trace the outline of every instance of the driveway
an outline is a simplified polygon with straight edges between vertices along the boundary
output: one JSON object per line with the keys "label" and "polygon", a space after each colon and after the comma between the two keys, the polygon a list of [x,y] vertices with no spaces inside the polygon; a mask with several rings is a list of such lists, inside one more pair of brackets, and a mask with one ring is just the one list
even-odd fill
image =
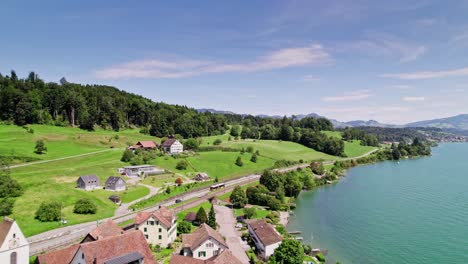
{"label": "driveway", "polygon": [[140,183],[138,183],[138,185],[143,186],[149,189],[150,191],[151,192],[147,195],[143,197],[133,201],[129,203],[124,203],[119,206],[116,210],[115,212],[115,216],[119,216],[124,215],[130,212],[129,209],[129,207],[141,201],[149,198],[155,195],[159,192],[160,188],[153,187],[153,186]]}
{"label": "driveway", "polygon": [[250,249],[246,242],[241,240],[240,234],[235,228],[236,221],[234,217],[233,210],[224,206],[215,205],[216,221],[219,226],[219,233],[225,238],[230,251],[243,263],[247,264],[249,263],[249,259],[246,253],[246,251]]}

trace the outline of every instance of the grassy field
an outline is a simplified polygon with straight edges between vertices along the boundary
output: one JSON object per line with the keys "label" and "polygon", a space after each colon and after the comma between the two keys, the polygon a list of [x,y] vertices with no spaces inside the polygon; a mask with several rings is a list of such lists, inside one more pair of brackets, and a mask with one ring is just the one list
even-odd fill
{"label": "grassy field", "polygon": [[360,142],[360,140],[355,140],[351,142],[345,141],[345,153],[347,156],[348,157],[357,157],[365,154],[375,149],[376,149],[376,147],[366,146],[362,146]]}

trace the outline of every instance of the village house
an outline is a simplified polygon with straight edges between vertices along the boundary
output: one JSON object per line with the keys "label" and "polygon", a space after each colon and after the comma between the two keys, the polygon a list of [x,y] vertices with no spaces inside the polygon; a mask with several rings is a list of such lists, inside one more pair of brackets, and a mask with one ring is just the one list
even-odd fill
{"label": "village house", "polygon": [[112,236],[76,245],[71,246],[67,248],[50,252],[39,256],[36,261],[36,264],[122,264],[157,264],[153,255],[142,233],[138,231],[132,231],[115,236]]}
{"label": "village house", "polygon": [[242,262],[238,259],[228,250],[224,250],[218,255],[213,257],[206,260],[197,259],[185,256],[179,255],[174,255],[171,257],[170,264],[242,264]]}
{"label": "village house", "polygon": [[197,220],[196,213],[194,212],[188,212],[184,218],[184,221],[191,222],[189,223],[196,224],[196,218]]}
{"label": "village house", "polygon": [[167,153],[172,154],[170,155],[178,154],[183,152],[183,145],[177,139],[173,138],[170,138],[168,139],[162,143],[161,148]]}
{"label": "village house", "polygon": [[120,227],[113,221],[109,220],[101,224],[92,231],[85,236],[81,243],[83,243],[95,241],[111,237],[120,235],[124,233],[124,230]]}
{"label": "village house", "polygon": [[100,184],[99,179],[97,175],[87,175],[85,176],[80,176],[77,181],[77,188],[89,191],[90,190],[92,190],[100,188]]}
{"label": "village house", "polygon": [[201,172],[202,173],[198,173],[193,179],[193,180],[201,182],[206,181],[208,181],[210,178],[207,173]]}
{"label": "village house", "polygon": [[115,191],[122,191],[126,190],[126,182],[120,177],[111,176],[106,180],[105,184],[105,188],[106,190]]}
{"label": "village house", "polygon": [[190,234],[182,234],[182,250],[181,255],[197,259],[206,260],[219,255],[224,251],[228,249],[228,247],[223,237],[215,230],[206,224],[202,224],[197,230]]}
{"label": "village house", "polygon": [[123,174],[127,175],[129,177],[145,177],[150,175],[163,174],[165,171],[152,165],[138,165],[136,166],[127,166],[123,168]]}
{"label": "village house", "polygon": [[118,205],[122,204],[121,203],[121,199],[120,196],[116,195],[110,195],[108,198],[114,203]]}
{"label": "village house", "polygon": [[29,244],[27,240],[23,234],[15,220],[5,217],[0,225],[0,264],[29,264]]}
{"label": "village house", "polygon": [[257,249],[261,257],[266,260],[273,254],[275,249],[279,247],[283,239],[282,237],[272,225],[266,222],[263,218],[262,220],[244,220],[247,224],[249,233],[256,246]]}
{"label": "village house", "polygon": [[168,208],[162,205],[159,209],[153,212],[140,212],[136,215],[135,222],[135,228],[143,233],[146,240],[149,244],[155,245],[159,245],[162,247],[166,247],[175,241],[177,236],[177,218],[175,214],[174,210]]}
{"label": "village house", "polygon": [[139,141],[138,143],[134,145],[127,148],[129,150],[135,150],[139,149],[150,150],[154,150],[158,148],[158,144],[153,141]]}

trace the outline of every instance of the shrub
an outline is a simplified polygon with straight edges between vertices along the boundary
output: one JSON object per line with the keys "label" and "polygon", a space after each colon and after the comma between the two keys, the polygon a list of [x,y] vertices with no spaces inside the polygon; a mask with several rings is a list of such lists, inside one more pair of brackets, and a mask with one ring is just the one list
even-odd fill
{"label": "shrub", "polygon": [[7,216],[11,214],[13,209],[15,200],[11,198],[2,198],[4,199],[0,199],[0,217]]}
{"label": "shrub", "polygon": [[181,170],[186,170],[188,166],[188,162],[185,160],[181,160],[177,163],[176,168],[176,169]]}
{"label": "shrub", "polygon": [[253,208],[244,208],[243,210],[244,214],[247,219],[252,219],[256,218],[257,214],[257,213],[256,209],[252,207]]}
{"label": "shrub", "polygon": [[198,148],[199,144],[197,140],[193,138],[192,138],[185,140],[184,147],[187,149],[191,149],[193,150]]}
{"label": "shrub", "polygon": [[178,223],[177,228],[177,233],[180,234],[186,234],[191,232],[192,224],[188,222],[184,221],[182,221]]}
{"label": "shrub", "polygon": [[61,205],[59,202],[53,201],[51,202],[42,202],[35,214],[35,218],[42,222],[49,222],[56,221],[60,220],[61,210]]}
{"label": "shrub", "polygon": [[131,160],[134,156],[134,155],[133,151],[129,150],[125,150],[122,156],[121,161],[124,162],[130,162]]}
{"label": "shrub", "polygon": [[242,157],[241,156],[237,156],[239,157],[237,158],[235,164],[240,167],[244,166],[243,165]]}
{"label": "shrub", "polygon": [[254,151],[254,148],[252,146],[248,146],[246,149],[246,152],[251,153],[255,152]]}
{"label": "shrub", "polygon": [[196,218],[197,222],[201,224],[206,223],[208,221],[208,217],[206,212],[203,207],[200,207],[198,211],[197,210]]}
{"label": "shrub", "polygon": [[220,145],[222,142],[222,140],[220,139],[216,139],[213,143],[213,145]]}
{"label": "shrub", "polygon": [[252,154],[252,156],[250,160],[252,162],[256,163],[257,161],[257,156],[254,152],[254,154]]}
{"label": "shrub", "polygon": [[179,187],[183,182],[183,180],[181,178],[177,178],[175,181],[175,182]]}
{"label": "shrub", "polygon": [[79,214],[95,214],[97,211],[97,207],[91,200],[86,198],[82,198],[75,203],[74,209],[74,213]]}
{"label": "shrub", "polygon": [[47,146],[46,148],[45,144],[43,140],[37,140],[36,142],[35,151],[33,151],[37,154],[44,154],[47,150]]}
{"label": "shrub", "polygon": [[316,256],[317,259],[321,262],[325,262],[326,260],[323,254],[322,253],[318,253]]}
{"label": "shrub", "polygon": [[230,196],[230,201],[236,209],[237,208],[243,208],[246,204],[248,201],[246,194],[242,189],[240,186],[236,186],[232,192]]}

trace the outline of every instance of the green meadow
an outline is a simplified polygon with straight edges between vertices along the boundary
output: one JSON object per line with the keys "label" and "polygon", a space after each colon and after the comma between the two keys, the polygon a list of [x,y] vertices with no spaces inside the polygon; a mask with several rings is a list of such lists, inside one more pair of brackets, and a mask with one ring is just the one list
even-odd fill
{"label": "green meadow", "polygon": [[[20,224],[25,234],[29,236],[59,227],[59,223],[44,223],[34,219],[34,214],[42,201],[61,201],[63,206],[63,214],[69,225],[100,219],[113,216],[116,206],[107,198],[112,194],[119,194],[124,202],[133,201],[148,194],[149,190],[143,186],[130,186],[127,191],[116,193],[104,190],[86,191],[76,189],[76,180],[80,175],[97,174],[102,186],[109,175],[118,175],[117,168],[129,165],[120,161],[124,147],[142,140],[153,140],[159,143],[160,139],[139,133],[139,129],[130,129],[117,132],[101,129],[91,132],[75,128],[38,125],[28,125],[27,129],[10,125],[0,125],[0,157],[20,157],[13,160],[13,164],[25,161],[24,156],[36,160],[54,160],[49,162],[30,165],[11,169],[11,175],[20,182],[25,191],[21,197],[17,198],[12,215]],[[292,142],[268,140],[228,140],[228,134],[202,138],[202,145],[209,146],[219,137],[222,141],[221,146],[239,149],[250,147],[261,152],[256,163],[250,161],[251,153],[213,151],[193,153],[185,158],[189,165],[186,170],[177,170],[176,165],[182,159],[168,156],[158,157],[150,162],[169,171],[171,173],[146,179],[144,183],[157,187],[173,182],[181,175],[191,179],[196,172],[207,172],[212,179],[216,177],[222,180],[253,173],[258,173],[273,166],[276,160],[335,160],[340,158],[325,154]],[[94,215],[80,215],[72,213],[74,204],[79,198],[90,198],[98,207],[98,212]],[[358,156],[366,153],[373,148],[361,146],[358,142],[346,142],[346,151],[349,156]],[[48,150],[46,154],[40,155],[34,153],[35,141],[43,139]],[[234,165],[238,156],[242,156],[243,166]],[[156,201],[176,194],[175,190],[169,195],[161,195]],[[66,158],[97,151],[104,151],[90,155]],[[67,158],[60,160],[52,159]]]}

